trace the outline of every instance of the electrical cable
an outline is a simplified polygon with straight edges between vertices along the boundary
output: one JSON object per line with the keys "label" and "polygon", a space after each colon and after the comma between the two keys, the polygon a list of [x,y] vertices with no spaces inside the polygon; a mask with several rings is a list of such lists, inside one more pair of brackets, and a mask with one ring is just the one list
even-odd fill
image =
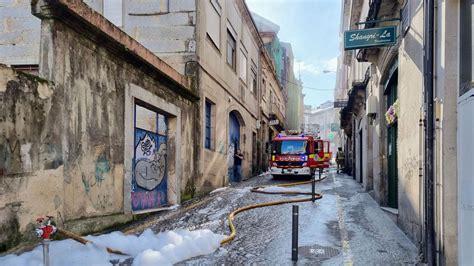
{"label": "electrical cable", "polygon": [[[314,90],[323,91],[328,91],[345,90],[343,89],[326,89],[316,88],[312,87],[304,86],[295,82],[290,81],[284,78],[280,78],[281,80],[291,84],[301,86],[303,88]],[[270,69],[262,67],[262,69],[266,69],[265,70],[271,71]]]}

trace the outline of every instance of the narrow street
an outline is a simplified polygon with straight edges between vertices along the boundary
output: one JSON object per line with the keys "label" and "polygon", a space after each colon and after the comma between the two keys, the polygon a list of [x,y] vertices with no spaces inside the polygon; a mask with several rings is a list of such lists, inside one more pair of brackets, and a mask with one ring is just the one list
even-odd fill
{"label": "narrow street", "polygon": [[[417,248],[376,203],[368,193],[362,191],[360,185],[349,176],[337,173],[332,169],[326,179],[316,185],[316,191],[323,194],[323,198],[315,203],[301,203],[299,221],[299,264],[322,264],[331,265],[352,264],[359,265],[378,264],[382,265],[395,264],[415,264],[417,260]],[[291,204],[249,210],[236,216],[235,222],[237,229],[237,237],[230,244],[220,248],[212,254],[195,258],[182,262],[181,265],[249,264],[253,263],[270,265],[291,263]],[[151,225],[152,229],[156,232],[179,229],[209,229],[216,233],[228,235],[227,216],[232,210],[245,205],[278,200],[290,196],[272,195],[264,195],[250,192],[250,187],[291,182],[283,180],[273,180],[270,175],[262,175],[243,182],[238,185],[214,193],[191,206],[182,208],[170,213]],[[292,190],[311,191],[311,185],[297,186]],[[303,196],[291,196],[294,198]]]}
{"label": "narrow street", "polygon": [[[206,0],[0,0],[0,150],[0,265],[33,266],[132,265],[136,266],[207,265],[293,265],[297,249],[299,265],[474,265],[474,158],[470,155],[474,147],[474,1],[415,0]],[[295,177],[310,177],[316,172],[324,174],[315,187]],[[298,250],[295,244],[296,205],[299,209]]]}

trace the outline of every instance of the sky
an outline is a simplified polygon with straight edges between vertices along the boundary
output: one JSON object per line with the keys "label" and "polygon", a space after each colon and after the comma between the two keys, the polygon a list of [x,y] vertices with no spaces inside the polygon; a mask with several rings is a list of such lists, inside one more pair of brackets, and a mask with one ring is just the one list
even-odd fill
{"label": "sky", "polygon": [[337,59],[339,52],[339,31],[341,0],[245,0],[251,11],[260,15],[280,26],[280,30],[278,34],[280,41],[291,43],[294,55],[295,63],[294,71],[297,78],[300,74],[303,82],[303,92],[305,95],[305,104],[310,105],[317,106],[329,100],[334,101],[334,91],[336,80]]}

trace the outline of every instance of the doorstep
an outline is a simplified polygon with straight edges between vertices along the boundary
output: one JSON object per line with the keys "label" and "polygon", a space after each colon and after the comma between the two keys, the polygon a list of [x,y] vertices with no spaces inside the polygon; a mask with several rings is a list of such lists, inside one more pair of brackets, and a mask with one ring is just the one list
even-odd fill
{"label": "doorstep", "polygon": [[389,207],[380,207],[383,211],[387,213],[389,217],[393,220],[393,222],[397,224],[398,216],[398,209],[393,208]]}

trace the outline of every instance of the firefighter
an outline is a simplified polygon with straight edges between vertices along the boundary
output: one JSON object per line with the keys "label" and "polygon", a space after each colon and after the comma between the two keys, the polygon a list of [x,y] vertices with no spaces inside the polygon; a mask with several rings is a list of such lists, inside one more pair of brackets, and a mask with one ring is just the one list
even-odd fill
{"label": "firefighter", "polygon": [[344,167],[345,161],[345,155],[343,151],[342,152],[342,147],[339,147],[336,156],[337,169],[337,173],[342,172]]}
{"label": "firefighter", "polygon": [[237,149],[234,155],[234,172],[235,178],[238,182],[242,181],[241,164],[242,166],[243,155],[240,149]]}

